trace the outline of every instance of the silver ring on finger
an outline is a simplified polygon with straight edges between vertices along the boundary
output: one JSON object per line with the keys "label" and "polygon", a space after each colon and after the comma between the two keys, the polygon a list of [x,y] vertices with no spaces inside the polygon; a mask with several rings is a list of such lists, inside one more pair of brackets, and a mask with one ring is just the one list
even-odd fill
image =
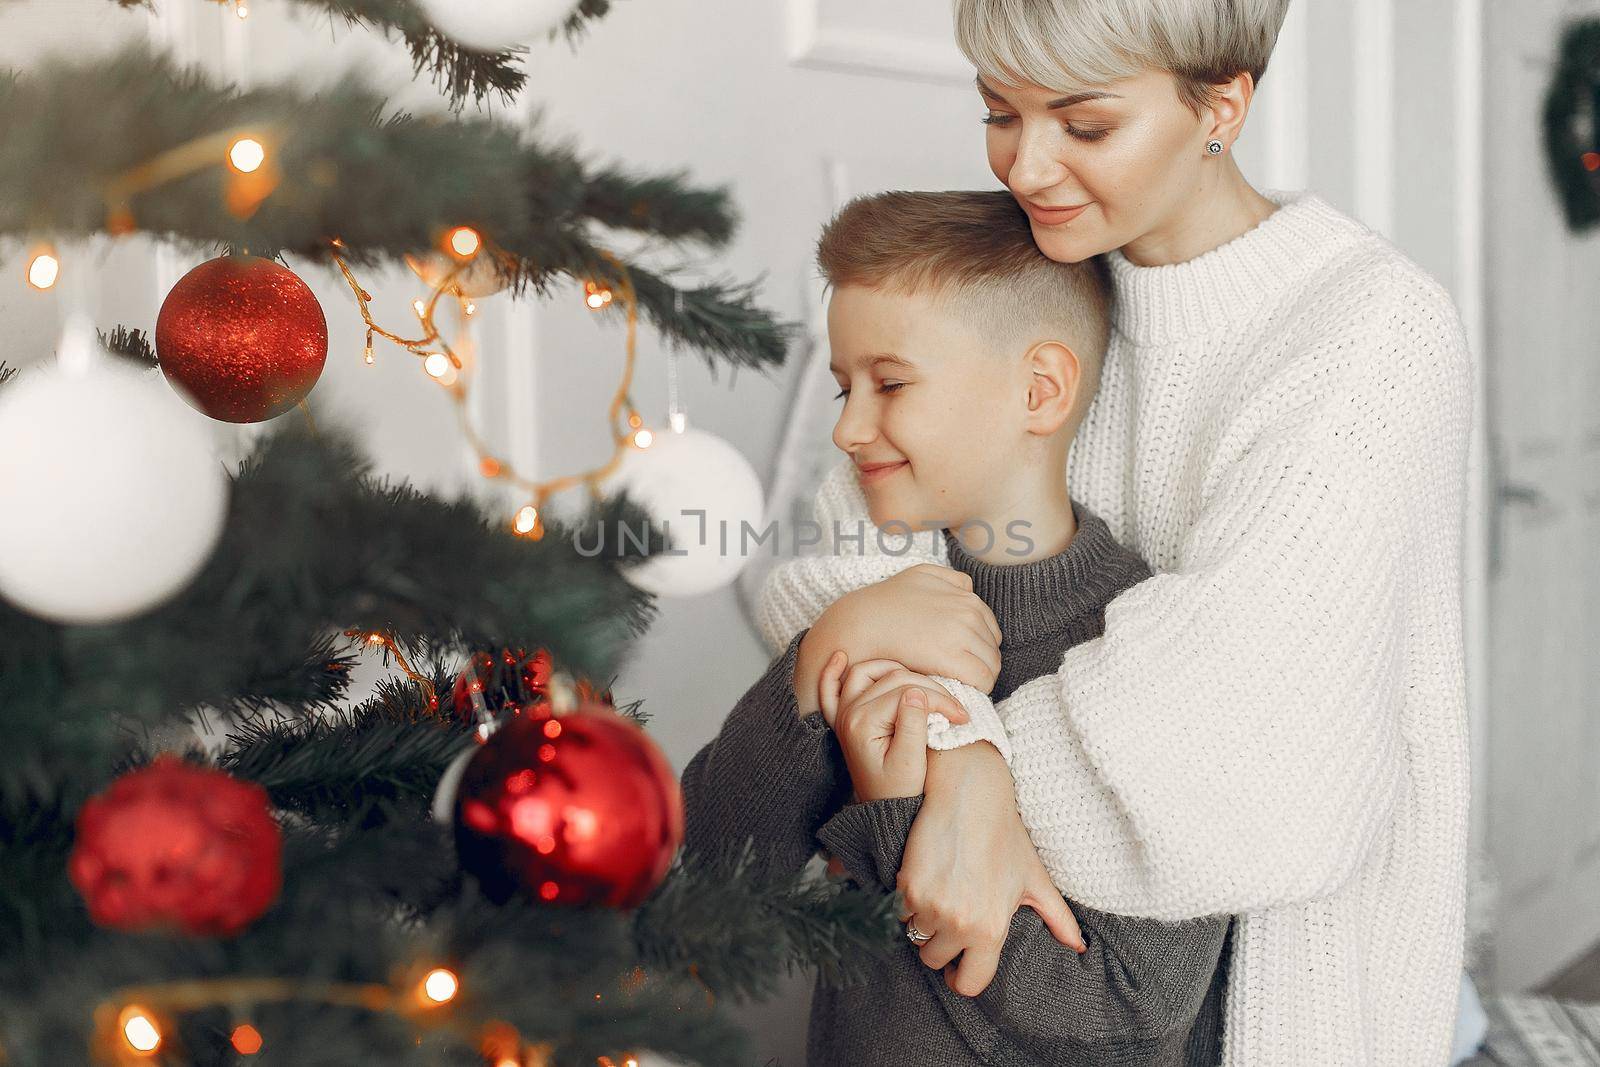
{"label": "silver ring on finger", "polygon": [[928,933],[924,933],[918,929],[913,921],[908,921],[906,931],[906,935],[911,942],[915,944],[920,945],[932,940],[933,935]]}

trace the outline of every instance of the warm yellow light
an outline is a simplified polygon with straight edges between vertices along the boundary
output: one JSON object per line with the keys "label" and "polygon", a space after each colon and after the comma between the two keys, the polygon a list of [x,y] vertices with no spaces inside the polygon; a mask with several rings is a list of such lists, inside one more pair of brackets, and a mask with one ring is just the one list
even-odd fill
{"label": "warm yellow light", "polygon": [[367,637],[368,642],[374,644],[384,644],[384,638],[381,634],[373,633]]}
{"label": "warm yellow light", "polygon": [[231,1035],[231,1043],[236,1051],[243,1055],[254,1055],[260,1052],[264,1044],[262,1036],[254,1026],[246,1023],[235,1028]]}
{"label": "warm yellow light", "polygon": [[375,354],[372,346],[368,345],[365,349],[364,356],[364,362],[368,365],[373,365],[375,362]]}
{"label": "warm yellow light", "polygon": [[241,0],[236,7],[236,14],[238,18],[242,20],[248,18],[249,14],[249,10],[246,3]]}
{"label": "warm yellow light", "polygon": [[515,528],[518,533],[527,533],[533,530],[538,520],[538,510],[529,504],[518,511],[515,521]]}
{"label": "warm yellow light", "polygon": [[28,281],[31,286],[42,291],[50,289],[58,280],[60,265],[56,257],[51,252],[41,252],[32,259],[28,268]]}
{"label": "warm yellow light", "polygon": [[426,975],[423,982],[423,991],[427,999],[438,1004],[444,1004],[455,998],[459,988],[458,979],[452,971],[444,968],[437,968]]}
{"label": "warm yellow light", "polygon": [[478,252],[481,246],[481,237],[472,227],[460,226],[452,230],[449,235],[448,242],[451,251],[460,258],[467,258],[473,256]]}
{"label": "warm yellow light", "polygon": [[593,282],[585,282],[585,302],[589,308],[596,310],[604,307],[612,301],[613,295],[610,289],[600,286]]}
{"label": "warm yellow light", "polygon": [[634,442],[639,448],[644,449],[650,447],[654,437],[649,429],[641,429],[634,435]]}
{"label": "warm yellow light", "polygon": [[139,1053],[151,1053],[159,1048],[162,1038],[159,1030],[149,1016],[139,1009],[130,1007],[124,1011],[122,1018],[122,1028],[124,1036],[130,1047]]}
{"label": "warm yellow light", "polygon": [[475,303],[469,301],[465,304],[464,309],[465,314],[470,316],[476,313],[477,307]]}
{"label": "warm yellow light", "polygon": [[241,173],[252,173],[262,165],[266,156],[265,148],[259,141],[248,137],[242,137],[233,142],[229,150],[229,160],[232,166]]}
{"label": "warm yellow light", "polygon": [[425,370],[431,376],[437,379],[442,379],[449,373],[452,368],[449,358],[442,353],[431,353],[424,361]]}
{"label": "warm yellow light", "polygon": [[424,315],[426,308],[424,301],[420,299],[416,299],[413,304],[413,309],[418,316]]}

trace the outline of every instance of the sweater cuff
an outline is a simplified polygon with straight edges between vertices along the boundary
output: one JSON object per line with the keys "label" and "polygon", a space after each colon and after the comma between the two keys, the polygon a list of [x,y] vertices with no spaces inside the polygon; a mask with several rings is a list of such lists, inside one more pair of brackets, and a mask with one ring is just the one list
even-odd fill
{"label": "sweater cuff", "polygon": [[935,676],[932,678],[958,700],[967,712],[969,722],[957,725],[951,724],[945,715],[939,712],[931,712],[928,717],[928,748],[943,751],[982,741],[993,743],[1009,766],[1011,759],[1011,746],[1003,724],[991,698],[971,685],[952,678]]}
{"label": "sweater cuff", "polygon": [[822,826],[817,835],[818,840],[835,858],[839,859],[850,876],[863,886],[877,885],[890,892],[896,891],[898,875],[911,828],[923,801],[920,796],[898,797],[845,806]]}

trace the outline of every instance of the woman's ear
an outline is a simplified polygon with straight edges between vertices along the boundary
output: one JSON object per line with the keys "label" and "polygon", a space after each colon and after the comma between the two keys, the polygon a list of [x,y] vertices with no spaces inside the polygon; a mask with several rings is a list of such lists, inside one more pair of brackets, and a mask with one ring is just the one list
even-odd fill
{"label": "woman's ear", "polygon": [[1220,140],[1224,146],[1231,146],[1240,136],[1254,93],[1254,78],[1249,72],[1242,72],[1228,81],[1211,85],[1211,111],[1212,121],[1205,137],[1207,141],[1213,139]]}
{"label": "woman's ear", "polygon": [[1081,384],[1081,366],[1079,358],[1072,348],[1060,341],[1045,341],[1035,344],[1028,352],[1024,362],[1030,379],[1027,394],[1028,415],[1025,425],[1030,432],[1043,436],[1053,434],[1069,419],[1075,407]]}

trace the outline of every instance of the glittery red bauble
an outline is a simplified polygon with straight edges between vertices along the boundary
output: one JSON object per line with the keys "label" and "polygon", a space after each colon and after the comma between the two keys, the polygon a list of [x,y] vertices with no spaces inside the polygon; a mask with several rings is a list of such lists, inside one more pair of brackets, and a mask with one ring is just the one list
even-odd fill
{"label": "glittery red bauble", "polygon": [[462,866],[477,876],[488,897],[501,902],[520,892],[542,902],[566,905],[602,904],[623,909],[638,906],[660,884],[684,835],[683,805],[677,779],[661,752],[639,726],[600,704],[590,704],[564,716],[524,715],[509,719],[474,755],[465,768],[455,800],[455,837]]}
{"label": "glittery red bauble", "polygon": [[268,420],[295,406],[312,390],[322,372],[328,349],[328,333],[324,313],[309,287],[289,269],[271,260],[250,256],[225,256],[202,264],[185,275],[166,297],[158,317],[154,339],[162,371],[196,408],[215,419],[239,424]]}
{"label": "glittery red bauble", "polygon": [[69,860],[69,875],[97,924],[121,930],[176,929],[197,936],[224,936],[237,933],[262,914],[277,897],[281,884],[282,834],[269,809],[268,795],[260,786],[164,755],[144,768],[126,773],[82,807],[77,820],[76,842]]}
{"label": "glittery red bauble", "polygon": [[495,655],[485,652],[473,653],[468,665],[457,678],[452,691],[452,709],[459,720],[469,725],[477,722],[476,698],[482,701],[485,711],[496,718],[506,708],[531,709],[546,701],[553,668],[552,658],[547,650],[541,648],[531,655],[520,649],[506,649]]}

